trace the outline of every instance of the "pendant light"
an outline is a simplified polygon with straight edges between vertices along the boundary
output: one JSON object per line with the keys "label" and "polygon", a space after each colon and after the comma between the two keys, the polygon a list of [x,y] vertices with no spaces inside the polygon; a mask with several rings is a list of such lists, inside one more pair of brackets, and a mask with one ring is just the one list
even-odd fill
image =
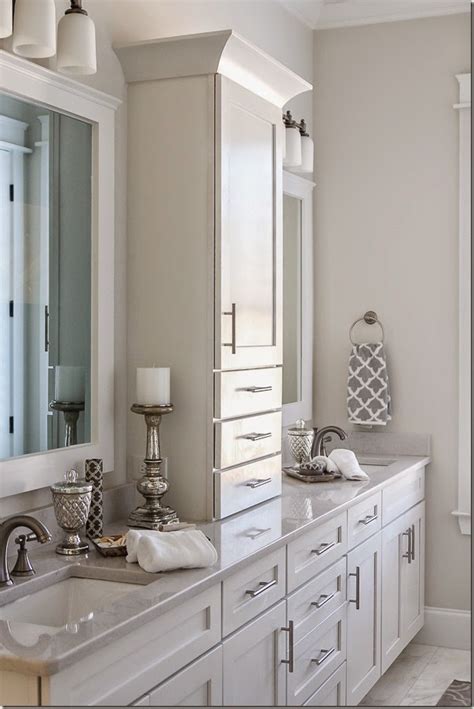
{"label": "pendant light", "polygon": [[58,27],[57,70],[62,73],[73,75],[88,75],[95,74],[97,70],[95,26],[92,20],[82,6],[82,0],[71,0],[71,6],[60,21]]}
{"label": "pendant light", "polygon": [[300,166],[302,157],[301,150],[301,138],[297,123],[293,118],[289,109],[283,117],[283,121],[285,126],[285,157],[283,163],[284,167],[293,168]]}
{"label": "pendant light", "polygon": [[53,56],[56,51],[56,17],[54,0],[16,0],[15,7],[15,17],[13,37],[13,51],[20,56],[28,58],[45,58]]}
{"label": "pendant light", "polygon": [[4,38],[8,37],[12,34],[12,30],[13,0],[0,0],[0,38]]}
{"label": "pendant light", "polygon": [[300,171],[306,173],[312,173],[314,165],[314,144],[307,131],[307,127],[304,119],[302,119],[299,125],[299,129],[301,138],[301,162]]}

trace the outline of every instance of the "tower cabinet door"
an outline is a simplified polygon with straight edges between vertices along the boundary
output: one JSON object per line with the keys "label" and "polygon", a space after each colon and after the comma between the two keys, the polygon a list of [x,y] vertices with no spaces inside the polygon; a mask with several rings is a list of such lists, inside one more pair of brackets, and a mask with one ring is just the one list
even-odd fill
{"label": "tower cabinet door", "polygon": [[386,671],[402,650],[404,645],[401,610],[402,598],[402,581],[403,567],[407,564],[410,545],[407,516],[403,515],[382,530],[382,596],[383,600],[382,609],[382,652],[381,663],[382,673]]}
{"label": "tower cabinet door", "polygon": [[281,112],[279,108],[218,74],[216,80],[216,183],[215,187],[216,233],[216,342],[215,369],[233,369],[266,365],[278,365],[282,363],[282,150],[283,129]]}
{"label": "tower cabinet door", "polygon": [[404,647],[421,628],[424,622],[424,535],[425,513],[425,503],[423,502],[408,512],[405,516],[410,543],[410,558],[404,560],[401,577],[401,622],[404,639]]}
{"label": "tower cabinet door", "polygon": [[286,686],[286,665],[281,661],[285,659],[286,633],[282,629],[286,624],[286,605],[284,600],[223,642],[223,671],[224,683],[223,706],[259,706],[276,706],[285,704]]}
{"label": "tower cabinet door", "polygon": [[379,678],[381,673],[380,662],[381,596],[381,534],[380,532],[348,554],[348,610],[347,633],[347,705],[356,706]]}

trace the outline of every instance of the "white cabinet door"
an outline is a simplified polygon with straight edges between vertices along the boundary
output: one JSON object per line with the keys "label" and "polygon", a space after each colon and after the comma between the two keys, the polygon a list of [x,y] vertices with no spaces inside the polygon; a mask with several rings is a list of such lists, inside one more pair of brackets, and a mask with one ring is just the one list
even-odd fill
{"label": "white cabinet door", "polygon": [[404,640],[404,647],[421,628],[424,622],[424,540],[425,506],[423,502],[411,510],[405,515],[410,543],[410,555],[402,566],[401,583],[401,621]]}
{"label": "white cabinet door", "polygon": [[348,594],[347,651],[347,705],[356,706],[380,677],[381,583],[381,536],[380,532],[348,554]]}
{"label": "white cabinet door", "polygon": [[223,705],[250,706],[258,705],[271,706],[284,705],[286,692],[286,666],[283,662],[286,654],[286,634],[282,629],[286,623],[285,600],[271,609],[223,642],[224,689],[223,696]]}
{"label": "white cabinet door", "polygon": [[278,365],[282,363],[282,164],[282,150],[283,128],[280,109],[222,76],[216,76],[216,359],[216,369],[232,369],[265,365]]}
{"label": "white cabinet door", "polygon": [[421,503],[384,529],[382,536],[382,673],[386,671],[402,650],[421,628],[424,621],[424,503]]}
{"label": "white cabinet door", "polygon": [[222,706],[222,646],[219,646],[181,671],[169,680],[165,682],[149,694],[149,706]]}

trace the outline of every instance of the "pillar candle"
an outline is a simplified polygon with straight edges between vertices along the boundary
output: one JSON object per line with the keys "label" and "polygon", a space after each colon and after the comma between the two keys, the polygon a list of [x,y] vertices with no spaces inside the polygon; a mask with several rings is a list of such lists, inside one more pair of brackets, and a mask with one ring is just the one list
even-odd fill
{"label": "pillar candle", "polygon": [[137,368],[137,375],[136,403],[143,405],[165,405],[170,404],[170,368],[156,367],[151,368]]}
{"label": "pillar candle", "polygon": [[55,400],[61,402],[85,402],[85,372],[84,367],[68,366],[55,366]]}

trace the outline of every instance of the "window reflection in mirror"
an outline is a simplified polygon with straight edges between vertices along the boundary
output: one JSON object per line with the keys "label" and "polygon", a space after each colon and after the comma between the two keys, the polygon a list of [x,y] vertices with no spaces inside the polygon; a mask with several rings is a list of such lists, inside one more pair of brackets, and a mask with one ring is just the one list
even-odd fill
{"label": "window reflection in mirror", "polygon": [[301,368],[302,287],[302,200],[284,193],[283,198],[283,404],[293,403],[301,400]]}
{"label": "window reflection in mirror", "polygon": [[91,285],[91,127],[88,123],[0,93],[0,459],[48,450],[90,441]]}

